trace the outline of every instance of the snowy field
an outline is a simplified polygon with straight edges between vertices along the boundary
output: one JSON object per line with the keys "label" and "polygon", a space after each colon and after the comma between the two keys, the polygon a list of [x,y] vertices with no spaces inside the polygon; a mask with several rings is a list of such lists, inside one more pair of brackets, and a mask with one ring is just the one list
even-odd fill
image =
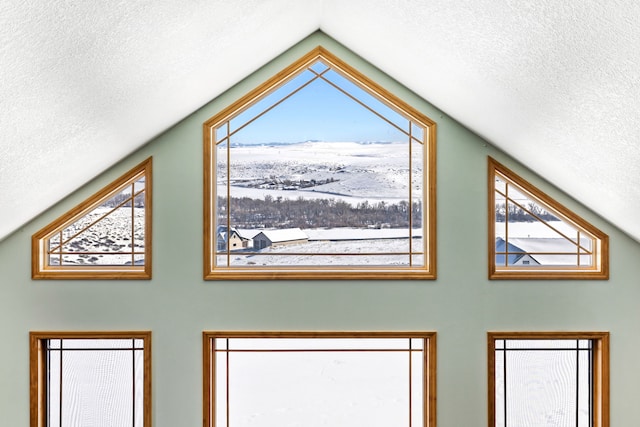
{"label": "snowy field", "polygon": [[[415,200],[422,200],[422,150],[420,144],[414,144],[413,163],[410,168],[407,143],[304,142],[299,144],[231,147],[230,152],[231,164],[229,193],[233,197],[299,199],[324,199],[331,198],[347,202],[354,206],[366,201],[371,205],[381,202],[392,203],[408,199],[409,187]],[[386,229],[379,230],[336,228],[302,230],[309,236],[309,242],[268,248],[251,255],[235,252],[228,257],[224,254],[218,257],[218,266],[280,266],[293,265],[306,266],[321,265],[350,266],[354,265],[409,266],[409,252],[424,252],[421,232],[414,234],[409,247],[408,230]],[[575,247],[567,239],[577,239],[577,232],[573,227],[561,221],[552,221],[547,224],[539,222],[509,222],[509,240],[518,239],[536,239],[536,251],[575,254]],[[218,154],[224,161],[218,164],[218,194],[227,196],[226,149],[220,148]],[[545,264],[575,263],[575,256],[569,261],[563,256],[554,255],[541,260]],[[506,238],[506,223],[496,223],[496,237]],[[414,254],[413,265],[424,265],[424,256]],[[314,184],[306,188],[292,183],[313,180]],[[252,233],[242,231],[243,236],[252,237]],[[417,172],[410,178],[411,167]]]}
{"label": "snowy field", "polygon": [[[381,143],[332,142],[305,142],[296,144],[279,145],[241,146],[230,148],[230,189],[227,188],[226,147],[217,147],[217,194],[224,197],[229,189],[231,197],[241,198],[264,199],[268,196],[274,199],[331,199],[343,201],[355,206],[364,202],[375,205],[381,202],[392,204],[409,200],[409,190],[414,201],[422,200],[423,146],[414,142],[412,149],[412,166],[409,161],[409,151],[407,142]],[[424,265],[422,230],[413,230],[411,240],[407,229],[332,228],[328,229],[303,229],[309,238],[308,242],[269,247],[254,254],[235,252],[217,256],[217,266],[284,266],[288,265],[303,266],[319,265],[336,266],[366,265],[371,266],[406,266],[410,264],[409,252],[413,252],[413,265]],[[252,238],[257,230],[240,230],[242,236]]]}
{"label": "snowy field", "polygon": [[[133,225],[132,221],[132,207],[123,207],[119,208],[92,225],[91,224],[110,211],[110,208],[99,207],[68,227],[63,232],[63,243],[62,251],[70,254],[62,254],[62,265],[124,265],[133,263],[132,252],[138,252],[142,253],[134,256],[136,265],[144,265],[144,250],[145,208],[133,208]],[[60,239],[59,234],[53,236],[49,241],[50,265],[60,265],[60,257],[59,253]],[[90,227],[83,231],[86,226]]]}
{"label": "snowy field", "polygon": [[[216,358],[216,425],[242,427],[263,427],[267,426],[290,427],[364,426],[369,427],[423,427],[423,354],[414,351],[410,370],[406,340],[358,339],[346,340],[321,338],[308,340],[285,339],[283,343],[277,343],[278,339],[260,339],[256,345],[249,339],[232,339],[228,348],[253,349],[257,347],[268,351],[219,353]],[[347,351],[350,349],[381,349],[384,351]],[[331,349],[340,349],[344,351],[327,351]]]}
{"label": "snowy field", "polygon": [[[230,172],[231,196],[264,199],[265,195],[294,199],[301,197],[307,199],[332,198],[346,201],[354,205],[366,200],[371,204],[379,201],[394,202],[408,200],[409,182],[409,161],[408,144],[404,142],[384,143],[330,142],[305,142],[297,144],[231,147],[230,151],[231,165]],[[423,161],[421,144],[413,144],[412,185],[415,198],[421,198]],[[217,192],[223,196],[227,194],[226,147],[218,147]],[[282,184],[285,180],[295,182],[312,180],[324,183],[305,188]]]}
{"label": "snowy field", "polygon": [[[296,144],[276,145],[242,146],[230,148],[231,163],[230,180],[232,197],[247,197],[264,200],[267,195],[291,199],[333,199],[346,201],[355,206],[365,201],[372,205],[382,201],[389,203],[407,200],[410,186],[415,200],[422,200],[422,145],[413,143],[413,168],[415,172],[410,178],[408,143],[305,142]],[[420,253],[414,256],[413,265],[424,264],[422,230],[413,230],[411,240],[407,229],[332,228],[334,229],[304,229],[310,242],[266,248],[254,256],[233,251],[228,261],[226,254],[218,257],[219,265],[299,265],[370,265],[398,266],[410,264],[408,252]],[[63,240],[71,239],[62,246],[62,263],[66,265],[79,265],[88,264],[105,265],[144,264],[144,208],[135,208],[132,223],[130,207],[119,208],[86,230],[80,231],[109,210],[101,206],[63,232]],[[509,223],[509,239],[558,238],[566,241],[558,231],[571,238],[576,238],[575,229],[560,221],[549,222],[554,229],[542,223]],[[219,147],[217,151],[218,159],[217,182],[218,194],[227,195],[226,147]],[[60,236],[54,236],[49,240],[50,265],[60,264],[59,246]],[[505,223],[496,223],[496,236],[505,237]],[[307,187],[295,182],[314,182]],[[132,252],[142,253],[132,256]]]}
{"label": "snowy field", "polygon": [[[390,238],[370,239],[327,241],[322,240],[268,247],[254,254],[244,254],[240,252],[231,252],[229,256],[230,265],[227,264],[227,254],[217,256],[217,263],[218,267],[231,266],[235,267],[255,265],[260,266],[316,266],[323,265],[340,267],[341,266],[408,266],[410,258],[408,254],[410,246],[414,253],[423,251],[423,238],[415,238],[411,240],[404,238]],[[424,266],[424,256],[416,253],[413,257],[413,266]],[[340,229],[334,229],[338,234]]]}
{"label": "snowy field", "polygon": [[[508,222],[509,238],[563,238],[558,232],[562,233],[570,238],[576,238],[577,234],[574,227],[562,221],[550,221],[546,224],[537,221],[535,222]],[[497,222],[495,226],[496,237],[500,237],[505,238],[505,222]]]}

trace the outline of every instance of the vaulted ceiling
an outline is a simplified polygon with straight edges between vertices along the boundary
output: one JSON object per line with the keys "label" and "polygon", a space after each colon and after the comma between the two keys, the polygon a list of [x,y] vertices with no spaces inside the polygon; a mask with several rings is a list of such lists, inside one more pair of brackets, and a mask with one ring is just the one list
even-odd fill
{"label": "vaulted ceiling", "polygon": [[314,31],[320,29],[610,221],[640,242],[640,3],[635,0],[429,0],[141,0],[133,1],[5,0],[0,3],[0,241],[41,212]]}

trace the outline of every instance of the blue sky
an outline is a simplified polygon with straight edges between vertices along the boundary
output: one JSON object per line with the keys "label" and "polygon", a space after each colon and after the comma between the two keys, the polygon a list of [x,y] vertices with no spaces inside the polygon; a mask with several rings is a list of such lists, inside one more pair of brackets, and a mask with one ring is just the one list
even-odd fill
{"label": "blue sky", "polygon": [[[232,143],[252,144],[272,142],[297,142],[309,140],[336,141],[407,141],[407,136],[323,80],[317,79],[273,109],[240,131],[232,137]],[[275,102],[308,80],[312,73],[306,72],[278,90],[233,121],[232,126],[237,126]],[[402,123],[406,126],[407,121],[381,104],[359,88],[335,73],[330,73],[328,78],[379,111],[397,123]]]}

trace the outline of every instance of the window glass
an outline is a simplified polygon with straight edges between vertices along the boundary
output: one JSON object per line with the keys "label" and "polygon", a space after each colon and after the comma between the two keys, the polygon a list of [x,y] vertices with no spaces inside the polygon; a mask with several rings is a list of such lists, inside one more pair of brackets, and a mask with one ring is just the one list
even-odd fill
{"label": "window glass", "polygon": [[151,236],[151,158],[142,163],[82,203],[36,233],[32,239],[35,250],[32,261],[33,277],[37,279],[46,278],[150,278],[151,272],[150,246]]}
{"label": "window glass", "polygon": [[494,391],[490,395],[490,405],[493,427],[504,427],[552,425],[583,427],[608,426],[608,413],[604,407],[608,399],[608,365],[608,333],[565,334],[561,333],[537,333],[513,335],[490,334],[489,371],[494,373],[490,377],[489,389]]}
{"label": "window glass", "polygon": [[435,277],[433,194],[428,192],[429,184],[435,177],[433,123],[324,50],[317,50],[291,66],[286,81],[271,80],[250,94],[248,102],[230,107],[208,121],[205,142],[211,168],[205,173],[206,219],[205,248],[209,265],[204,277],[211,279],[243,277],[280,278]]}
{"label": "window glass", "polygon": [[114,333],[102,333],[92,338],[90,334],[67,334],[31,333],[32,355],[42,362],[32,366],[32,403],[32,427],[60,427],[102,425],[110,425],[138,427],[149,427],[151,416],[149,409],[150,401],[150,378],[149,333],[136,333],[128,337]]}
{"label": "window glass", "polygon": [[489,163],[490,203],[489,228],[490,250],[489,278],[596,278],[600,279],[608,277],[608,236],[564,207],[502,165],[490,158]]}
{"label": "window glass", "polygon": [[434,396],[435,379],[429,366],[435,367],[435,335],[418,333],[413,336],[394,337],[392,333],[376,336],[322,333],[307,334],[285,333],[272,334],[258,333],[250,337],[211,332],[205,334],[209,348],[205,365],[210,367],[209,375],[205,379],[205,389],[211,391],[205,402],[205,418],[209,427],[233,425],[240,427],[253,425],[306,426],[347,425],[430,427],[435,425],[435,415],[430,413],[428,395]]}

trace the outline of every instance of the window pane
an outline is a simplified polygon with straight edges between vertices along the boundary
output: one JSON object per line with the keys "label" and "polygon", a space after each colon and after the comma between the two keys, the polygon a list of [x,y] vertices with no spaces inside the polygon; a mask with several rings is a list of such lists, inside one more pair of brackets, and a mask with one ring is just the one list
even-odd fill
{"label": "window pane", "polygon": [[147,221],[147,216],[152,214],[146,200],[151,198],[151,169],[152,159],[148,158],[133,169],[100,190],[32,236],[38,241],[38,250],[32,253],[33,279],[64,277],[121,279],[127,278],[144,279],[150,278],[152,269],[146,264],[147,235],[151,228],[151,223]]}
{"label": "window pane", "polygon": [[[60,394],[61,387],[60,378],[60,371],[61,351],[50,351],[47,355],[47,364],[49,368],[47,379],[48,383],[47,400],[47,404],[48,414],[47,418],[49,423],[49,427],[61,427],[60,420],[60,407],[61,403]],[[59,341],[57,344],[59,349]]]}
{"label": "window pane", "polygon": [[[411,258],[413,268],[414,267],[426,266],[425,265],[425,258],[424,254],[420,254],[418,255],[413,255]],[[416,242],[419,243],[421,242]]]}
{"label": "window pane", "polygon": [[[62,261],[64,266],[101,265],[132,265],[132,252],[145,252],[145,220],[144,179],[140,179],[75,222],[67,227],[62,232],[62,248],[60,244],[60,234],[54,235],[49,241],[49,252],[58,253],[62,251]],[[59,265],[59,255],[50,257],[50,265]],[[134,188],[137,195],[133,199],[132,192]],[[123,255],[119,256],[110,255],[115,253]],[[145,265],[142,261],[139,265]]]}
{"label": "window pane", "polygon": [[[131,349],[134,342],[132,339],[75,339],[65,339],[61,340],[63,349],[98,349],[96,350],[105,349]],[[140,344],[140,340],[136,340],[137,344]]]}
{"label": "window pane", "polygon": [[[114,425],[123,426],[132,425],[133,410],[132,393],[133,386],[132,363],[132,353],[120,351],[64,351],[63,355],[62,370],[62,421],[61,426],[69,426]],[[53,370],[52,375],[58,373]]]}
{"label": "window pane", "polygon": [[387,426],[408,424],[408,403],[406,399],[408,386],[408,360],[406,355],[395,353],[368,353],[363,354],[322,352],[306,352],[302,353],[262,353],[258,355],[249,353],[232,354],[230,361],[230,391],[229,400],[232,423],[238,427],[256,425],[299,426],[302,422],[305,426],[348,425]]}
{"label": "window pane", "polygon": [[330,67],[322,61],[318,60],[308,68],[319,74],[325,71]]}
{"label": "window pane", "polygon": [[215,356],[215,372],[214,376],[215,382],[215,397],[213,402],[215,418],[214,420],[215,426],[222,427],[226,427],[227,425],[226,421],[228,418],[227,407],[228,393],[227,389],[228,379],[227,375],[229,371],[227,361],[228,353],[217,353]]}
{"label": "window pane", "polygon": [[494,403],[495,417],[495,426],[506,427],[549,425],[587,427],[591,426],[592,384],[591,376],[593,372],[592,361],[593,359],[590,340],[561,339],[537,339],[533,340],[521,339],[511,339],[506,341],[496,340],[494,361],[495,371],[494,385],[495,389]]}
{"label": "window pane", "polygon": [[422,235],[424,208],[423,204],[424,196],[424,187],[425,183],[424,179],[424,145],[416,142],[412,142],[411,147],[410,185],[411,197],[411,227],[414,231],[415,235]]}
{"label": "window pane", "polygon": [[144,351],[140,350],[136,350],[134,353],[134,385],[135,390],[134,397],[134,427],[140,427],[144,426],[144,373]]}
{"label": "window pane", "polygon": [[215,129],[215,140],[216,142],[220,142],[228,136],[228,125],[226,122],[222,125]]}
{"label": "window pane", "polygon": [[411,122],[411,126],[412,138],[417,142],[424,143],[426,138],[425,137],[426,130],[424,126],[421,125],[414,122]]}
{"label": "window pane", "polygon": [[602,247],[601,242],[608,237],[590,225],[580,225],[583,221],[543,193],[490,158],[489,163],[490,172],[489,183],[493,182],[495,190],[490,193],[491,203],[495,204],[495,218],[489,218],[496,232],[489,238],[495,241],[495,258],[488,261],[495,267],[491,277],[508,276],[524,278],[535,278],[535,270],[548,278],[558,277],[571,278],[575,275],[596,278],[606,277],[608,273],[599,270],[607,268],[602,263],[604,253],[599,252]]}
{"label": "window pane", "polygon": [[565,426],[575,425],[577,396],[576,391],[576,356],[574,352],[546,351],[534,352],[508,352],[506,360],[507,368],[506,392],[507,396],[507,426],[537,426],[547,424]]}
{"label": "window pane", "polygon": [[[410,122],[400,106],[387,104],[386,98],[366,89],[366,79],[358,80],[356,71],[345,73],[324,58],[302,69],[295,67],[288,72],[296,75],[286,81],[265,84],[264,93],[256,89],[245,106],[222,112],[208,122],[214,135],[211,181],[211,215],[207,220],[215,222],[205,244],[212,269],[223,273],[206,278],[222,278],[225,273],[236,274],[233,268],[246,267],[263,272],[272,267],[300,266],[300,274],[323,273],[319,268],[335,267],[346,273],[351,266],[367,266],[372,271],[379,267],[398,266],[407,271],[413,266],[426,273],[429,240],[422,240],[426,220],[424,202],[431,199],[424,173],[428,173],[428,118],[421,124],[418,116]],[[307,235],[295,241],[271,238],[269,234],[298,231]],[[256,253],[278,253],[277,257],[265,258]],[[289,245],[288,249],[274,249],[281,245]],[[316,253],[319,257],[308,257],[306,253]],[[389,252],[394,258],[382,259]],[[297,259],[298,253],[305,254],[302,259]],[[294,274],[285,269],[284,275]]]}
{"label": "window pane", "polygon": [[[412,352],[410,356],[411,360],[411,393],[410,397],[411,403],[411,420],[410,427],[420,427],[424,426],[425,409],[424,406],[424,395],[423,391],[425,386],[424,381],[425,376],[424,367],[424,355],[421,353]],[[399,425],[395,423],[392,425]]]}
{"label": "window pane", "polygon": [[[368,350],[374,349],[397,350],[409,350],[409,339],[401,338],[329,338],[325,339],[309,338],[234,338],[229,340],[229,349],[234,350],[312,350],[338,349],[351,350],[355,349]],[[225,344],[228,339],[216,339],[216,350],[226,349]],[[422,349],[421,339],[414,339],[412,343],[413,349]]]}
{"label": "window pane", "polygon": [[[238,255],[234,255],[231,260],[231,266],[238,267],[252,266],[273,267],[320,267],[328,269],[332,267],[365,266],[392,267],[399,266],[409,266],[410,259],[408,254],[378,254],[356,255],[322,255],[310,253],[310,254],[275,254],[260,253],[262,254],[244,256]],[[221,264],[224,263],[224,257],[218,257]],[[421,260],[413,258],[417,263]]]}
{"label": "window pane", "polygon": [[[294,96],[300,89],[309,85],[318,80],[311,71],[305,71],[295,77],[270,94],[264,97],[230,120],[230,124],[231,132],[234,133],[258,118],[263,113],[271,109],[278,103],[290,96]],[[250,141],[238,141],[244,143],[248,142],[250,143],[273,142],[273,141],[261,139]]]}
{"label": "window pane", "polygon": [[332,70],[325,75],[327,80],[336,85],[372,110],[378,115],[383,117],[390,122],[396,136],[393,140],[406,139],[403,135],[408,135],[409,131],[409,123],[408,119],[359,86],[337,72]]}
{"label": "window pane", "polygon": [[46,387],[42,392],[47,396],[46,415],[47,425],[51,427],[106,426],[143,427],[145,419],[145,379],[144,340],[129,338],[67,338],[43,340],[43,346],[46,352],[46,365],[43,372],[38,375],[44,375],[43,383]]}
{"label": "window pane", "polygon": [[505,393],[504,358],[504,352],[495,353],[495,376],[494,380],[495,390],[494,404],[495,416],[495,427],[505,427]]}
{"label": "window pane", "polygon": [[213,338],[215,396],[213,400],[216,427],[229,425],[239,426],[300,426],[354,425],[387,426],[394,425],[416,427],[424,426],[425,408],[425,370],[424,339],[392,338]]}

